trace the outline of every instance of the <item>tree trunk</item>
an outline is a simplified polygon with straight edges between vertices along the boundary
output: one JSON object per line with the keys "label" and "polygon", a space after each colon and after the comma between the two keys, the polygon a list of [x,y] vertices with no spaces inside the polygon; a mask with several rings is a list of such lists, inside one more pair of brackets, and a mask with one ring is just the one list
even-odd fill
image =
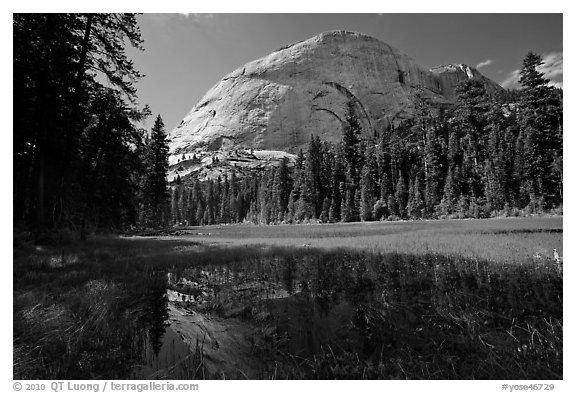
{"label": "tree trunk", "polygon": [[84,33],[82,45],[75,81],[74,93],[72,102],[70,118],[65,137],[65,149],[61,167],[60,178],[60,185],[59,194],[62,195],[64,191],[70,165],[77,137],[76,126],[78,121],[84,76],[86,61],[90,40],[91,28],[94,16],[93,14],[88,14]]}
{"label": "tree trunk", "polygon": [[38,85],[36,116],[38,122],[36,143],[37,141],[36,152],[34,156],[34,176],[33,187],[36,191],[35,200],[35,217],[36,229],[39,233],[46,228],[46,178],[45,180],[47,162],[45,148],[48,130],[47,126],[48,122],[48,112],[46,107],[48,104],[49,80],[50,56],[49,52],[54,36],[54,29],[52,17],[49,13],[46,17],[45,33],[43,43],[43,53],[42,68],[39,76]]}
{"label": "tree trunk", "polygon": [[[80,232],[80,240],[82,241],[86,240],[87,236],[87,230],[86,226],[88,213],[92,203],[92,197],[97,187],[98,177],[102,160],[107,146],[106,140],[104,137],[104,142],[100,146],[97,152],[95,166],[91,177],[91,181],[89,182],[87,187],[82,215],[81,225]],[[102,129],[106,129],[105,125]]]}

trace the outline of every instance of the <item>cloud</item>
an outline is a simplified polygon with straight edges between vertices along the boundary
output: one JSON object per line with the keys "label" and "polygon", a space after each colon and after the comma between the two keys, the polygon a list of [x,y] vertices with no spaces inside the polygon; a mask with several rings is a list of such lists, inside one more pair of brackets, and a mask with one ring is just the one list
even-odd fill
{"label": "cloud", "polygon": [[479,69],[479,68],[487,66],[493,63],[493,60],[489,59],[483,61],[476,65],[476,68]]}
{"label": "cloud", "polygon": [[[545,78],[550,80],[549,85],[562,88],[563,86],[563,52],[552,52],[543,56],[543,64],[536,69],[543,73]],[[509,73],[507,77],[500,83],[502,87],[511,89],[514,88],[520,88],[519,78],[520,80],[520,68]]]}
{"label": "cloud", "polygon": [[186,19],[190,18],[196,21],[207,20],[214,18],[214,14],[212,13],[180,13],[180,15],[184,16]]}
{"label": "cloud", "polygon": [[507,76],[505,80],[500,83],[501,86],[508,89],[514,88],[518,88],[520,87],[519,82],[520,74],[520,70],[518,69],[513,71]]}
{"label": "cloud", "polygon": [[563,89],[563,81],[550,81],[549,85],[552,86]]}
{"label": "cloud", "polygon": [[562,78],[563,74],[563,53],[551,53],[543,57],[544,64],[538,68],[542,72],[543,72],[545,77],[551,80],[553,80],[559,77]]}
{"label": "cloud", "polygon": [[211,26],[215,23],[215,13],[179,13],[178,15],[195,25],[202,26],[202,25]]}

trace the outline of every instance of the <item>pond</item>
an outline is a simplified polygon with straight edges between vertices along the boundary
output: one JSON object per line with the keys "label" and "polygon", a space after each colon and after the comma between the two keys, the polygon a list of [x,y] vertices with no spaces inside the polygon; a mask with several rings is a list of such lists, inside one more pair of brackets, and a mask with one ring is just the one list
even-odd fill
{"label": "pond", "polygon": [[377,272],[368,269],[364,261],[355,259],[333,261],[328,258],[307,258],[278,257],[254,259],[242,262],[176,269],[167,273],[168,320],[161,346],[157,354],[150,349],[146,364],[135,377],[157,377],[168,373],[173,378],[195,371],[190,370],[196,348],[201,347],[205,369],[214,377],[258,377],[267,373],[270,362],[284,362],[307,359],[328,351],[335,356],[341,353],[366,348],[361,351],[362,356],[369,356],[378,351],[366,343],[367,336],[363,335],[367,322],[361,318],[364,310],[377,308],[378,289],[375,283]]}
{"label": "pond", "polygon": [[[409,365],[435,376],[438,359],[452,363],[456,359],[468,359],[471,352],[479,359],[492,356],[490,352],[497,344],[510,349],[518,343],[503,336],[517,316],[530,320],[541,319],[545,313],[561,314],[561,310],[547,310],[541,306],[558,297],[557,272],[549,267],[498,265],[484,261],[457,259],[433,255],[419,257],[396,254],[385,255],[334,253],[311,253],[296,255],[271,255],[210,264],[174,266],[166,275],[167,319],[163,322],[166,326],[158,352],[149,358],[139,377],[168,378],[221,378],[232,379],[338,377],[360,378],[375,377],[404,377]],[[449,370],[474,374],[475,364],[462,362]],[[528,302],[518,283],[533,290],[535,296]],[[399,359],[413,363],[405,366]],[[524,339],[520,331],[516,339]]]}

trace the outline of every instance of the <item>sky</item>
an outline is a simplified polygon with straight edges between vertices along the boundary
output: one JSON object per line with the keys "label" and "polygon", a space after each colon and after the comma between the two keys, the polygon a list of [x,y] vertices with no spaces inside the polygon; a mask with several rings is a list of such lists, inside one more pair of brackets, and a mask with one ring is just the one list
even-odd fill
{"label": "sky", "polygon": [[161,113],[168,131],[172,130],[209,89],[227,74],[246,63],[266,55],[284,45],[306,39],[325,31],[339,29],[357,31],[372,36],[393,46],[412,57],[418,64],[427,69],[441,64],[462,63],[478,68],[483,74],[506,87],[516,87],[522,59],[531,50],[543,56],[547,63],[546,73],[558,86],[562,85],[563,38],[563,14],[145,14],[138,17],[145,48],[144,52],[128,51],[136,66],[145,76],[137,85],[140,104],[149,104],[154,115]]}
{"label": "sky", "polygon": [[393,46],[412,57],[418,64],[427,69],[441,64],[462,63],[478,68],[483,74],[506,87],[516,87],[521,61],[530,50],[542,55],[547,62],[546,72],[557,85],[562,85],[563,38],[563,14],[145,14],[138,17],[145,48],[144,52],[128,51],[136,66],[145,76],[137,85],[140,104],[149,104],[154,115],[161,114],[168,131],[172,130],[209,89],[227,74],[246,63],[269,54],[281,46],[306,39],[325,31],[339,29],[357,31],[372,36]]}

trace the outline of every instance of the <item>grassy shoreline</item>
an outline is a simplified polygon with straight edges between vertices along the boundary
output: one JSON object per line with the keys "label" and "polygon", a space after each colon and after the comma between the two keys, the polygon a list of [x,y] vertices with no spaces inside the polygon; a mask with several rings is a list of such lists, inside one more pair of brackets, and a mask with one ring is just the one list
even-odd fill
{"label": "grassy shoreline", "polygon": [[[199,295],[204,303],[191,306],[194,311],[220,318],[224,323],[238,317],[254,329],[254,356],[267,359],[271,368],[259,371],[262,378],[355,378],[464,379],[479,378],[562,379],[562,273],[547,254],[550,247],[562,249],[562,219],[541,219],[441,225],[421,222],[389,225],[370,224],[373,233],[360,233],[362,225],[320,226],[324,233],[291,227],[290,232],[267,230],[268,237],[260,237],[262,228],[216,227],[187,229],[212,235],[189,233],[179,237],[143,238],[100,237],[81,244],[38,247],[30,246],[14,248],[14,377],[18,379],[128,379],[135,366],[141,364],[150,345],[161,345],[163,326],[167,318],[166,279],[168,271],[205,286],[207,296]],[[339,350],[328,342],[317,341],[308,355],[297,354],[287,343],[286,336],[297,337],[294,328],[306,327],[305,322],[287,326],[277,311],[280,304],[300,311],[304,307],[327,307],[346,317],[356,335],[368,337],[365,342],[353,337]],[[294,284],[299,289],[285,298],[264,300],[262,292],[249,297],[237,288],[252,282],[286,288]],[[216,273],[229,269],[237,273],[226,279]],[[202,271],[212,272],[218,280],[199,277]],[[373,250],[365,246],[373,239],[379,243]],[[231,315],[240,305],[245,311]],[[484,247],[469,248],[473,241]],[[364,348],[381,348],[371,352]]]}
{"label": "grassy shoreline", "polygon": [[168,232],[177,233],[177,236],[150,236],[159,239],[175,239],[208,245],[233,247],[248,246],[270,246],[303,248],[312,247],[326,249],[351,249],[370,252],[394,252],[418,255],[432,253],[485,259],[500,262],[521,263],[527,260],[552,258],[554,248],[563,256],[563,216],[550,217],[510,218],[476,220],[444,220],[381,222],[266,226],[235,224],[177,228]]}

